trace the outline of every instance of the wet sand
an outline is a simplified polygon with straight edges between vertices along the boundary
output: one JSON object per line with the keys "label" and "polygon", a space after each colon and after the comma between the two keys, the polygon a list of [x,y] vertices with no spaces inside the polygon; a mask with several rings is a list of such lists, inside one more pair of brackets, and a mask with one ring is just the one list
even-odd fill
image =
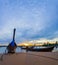
{"label": "wet sand", "polygon": [[0,65],[58,65],[58,52],[23,52],[19,53],[13,54],[9,54],[1,55],[0,53]]}

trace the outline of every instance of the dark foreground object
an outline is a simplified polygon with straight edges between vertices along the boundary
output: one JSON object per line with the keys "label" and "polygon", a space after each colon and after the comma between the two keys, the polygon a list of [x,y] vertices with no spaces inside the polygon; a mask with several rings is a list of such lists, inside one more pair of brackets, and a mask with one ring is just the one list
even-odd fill
{"label": "dark foreground object", "polygon": [[13,34],[13,39],[11,43],[7,46],[8,53],[15,53],[15,51],[17,47],[15,40],[15,33],[16,29],[14,27]]}
{"label": "dark foreground object", "polygon": [[17,47],[16,43],[14,43],[14,46],[12,46],[9,44],[7,48],[8,52],[9,53],[13,53],[11,54],[15,53],[15,51]]}

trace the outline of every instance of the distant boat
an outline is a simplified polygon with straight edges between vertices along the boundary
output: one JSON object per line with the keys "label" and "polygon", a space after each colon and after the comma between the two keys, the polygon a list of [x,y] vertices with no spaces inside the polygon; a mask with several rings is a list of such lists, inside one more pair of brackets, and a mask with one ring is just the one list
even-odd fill
{"label": "distant boat", "polygon": [[54,46],[50,46],[46,47],[47,46],[43,47],[45,46],[41,47],[37,47],[35,46],[33,47],[27,47],[22,49],[25,49],[27,51],[31,51],[42,52],[51,52],[53,50]]}

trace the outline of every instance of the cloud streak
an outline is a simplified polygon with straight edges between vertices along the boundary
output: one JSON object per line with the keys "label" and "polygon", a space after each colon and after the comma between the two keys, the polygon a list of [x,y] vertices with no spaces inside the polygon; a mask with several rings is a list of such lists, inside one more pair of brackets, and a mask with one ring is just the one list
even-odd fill
{"label": "cloud streak", "polygon": [[56,37],[56,36],[58,33],[56,35],[57,30],[58,32],[57,26],[58,28],[58,8],[57,10],[58,4],[57,3],[58,1],[56,0],[7,0],[3,1],[5,0],[0,0],[0,31],[1,29],[0,36],[0,42],[2,39],[2,43],[4,41],[9,42],[12,38],[12,34],[13,28],[16,28],[17,29],[16,34],[16,41],[18,42],[26,40],[32,40],[40,38],[51,38]]}

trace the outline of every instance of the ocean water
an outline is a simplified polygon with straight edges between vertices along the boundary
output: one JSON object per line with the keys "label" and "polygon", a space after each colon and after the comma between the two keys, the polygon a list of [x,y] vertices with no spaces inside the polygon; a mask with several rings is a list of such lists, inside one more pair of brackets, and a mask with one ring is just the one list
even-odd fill
{"label": "ocean water", "polygon": [[[5,53],[5,49],[7,54],[7,50],[6,47],[0,47],[0,54],[1,54]],[[17,47],[16,50],[16,52],[25,52],[27,51],[20,49],[22,48]]]}
{"label": "ocean water", "polygon": [[53,52],[58,52],[58,47],[56,48],[55,46],[53,50],[51,51]]}
{"label": "ocean water", "polygon": [[[7,54],[7,52],[6,47],[0,47],[0,52],[1,54],[5,53],[5,49]],[[22,50],[21,48],[17,47],[16,52],[26,52],[26,50]],[[52,51],[53,52],[58,52],[58,48],[55,47]]]}

